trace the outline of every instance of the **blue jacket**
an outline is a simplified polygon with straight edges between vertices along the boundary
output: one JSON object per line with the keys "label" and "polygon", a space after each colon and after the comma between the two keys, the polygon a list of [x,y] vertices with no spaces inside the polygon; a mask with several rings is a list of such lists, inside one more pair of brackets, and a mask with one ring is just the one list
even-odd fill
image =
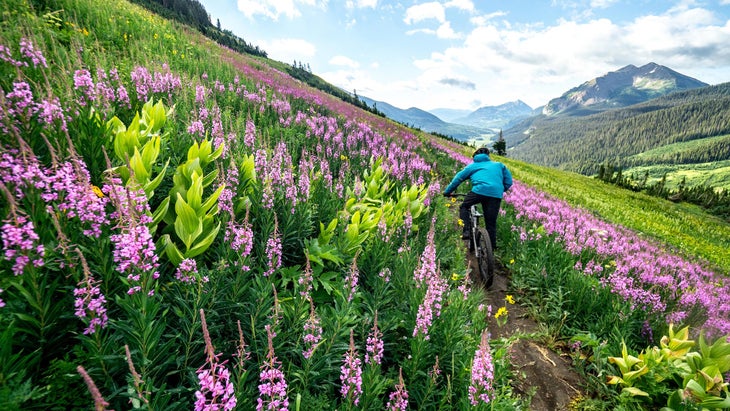
{"label": "blue jacket", "polygon": [[465,179],[470,179],[472,184],[472,192],[489,197],[502,198],[504,193],[511,187],[513,182],[511,174],[505,165],[499,162],[491,161],[490,157],[486,154],[477,154],[474,158],[474,162],[468,165],[456,175],[444,191],[445,195],[451,194]]}

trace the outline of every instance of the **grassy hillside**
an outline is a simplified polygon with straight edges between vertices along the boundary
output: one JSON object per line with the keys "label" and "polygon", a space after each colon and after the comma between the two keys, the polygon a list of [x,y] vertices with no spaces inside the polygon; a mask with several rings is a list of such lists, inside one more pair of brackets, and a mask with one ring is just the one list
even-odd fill
{"label": "grassy hillside", "polygon": [[[0,4],[0,217],[2,221],[0,287],[0,404],[9,410],[138,409],[158,410],[287,408],[304,410],[359,409],[529,409],[530,399],[513,391],[515,375],[509,365],[511,344],[518,338],[549,340],[552,348],[569,345],[575,360],[595,379],[586,396],[603,410],[615,409],[628,399],[606,383],[606,375],[622,375],[607,357],[636,351],[670,333],[673,340],[691,338],[668,328],[671,321],[721,339],[730,327],[730,283],[694,262],[713,252],[728,237],[689,238],[663,234],[672,224],[659,218],[664,203],[633,203],[631,198],[567,174],[506,160],[519,180],[510,191],[499,224],[498,257],[513,275],[515,299],[534,306],[546,325],[544,334],[492,339],[489,320],[508,321],[508,301],[488,301],[466,258],[453,203],[439,194],[446,183],[470,159],[465,146],[401,126],[313,88],[287,74],[282,65],[220,47],[187,26],[171,22],[125,1],[68,0],[42,1],[8,0]],[[698,392],[727,368],[692,370],[682,367],[658,387],[650,377],[648,401],[633,409],[658,409],[670,393],[717,401],[716,392]],[[638,235],[610,224],[636,221],[637,215],[651,223]],[[558,199],[588,205],[609,222],[597,221]],[[692,257],[682,258],[670,247],[649,245],[646,232],[664,239]]]}
{"label": "grassy hillside", "polygon": [[730,224],[721,219],[709,215],[696,206],[682,203],[678,204],[669,201],[619,188],[592,178],[569,172],[538,166],[507,158],[501,158],[513,171],[514,176],[525,183],[565,200],[571,204],[588,210],[606,220],[659,240],[675,248],[684,255],[695,256],[708,261],[720,268],[724,273],[730,273]]}

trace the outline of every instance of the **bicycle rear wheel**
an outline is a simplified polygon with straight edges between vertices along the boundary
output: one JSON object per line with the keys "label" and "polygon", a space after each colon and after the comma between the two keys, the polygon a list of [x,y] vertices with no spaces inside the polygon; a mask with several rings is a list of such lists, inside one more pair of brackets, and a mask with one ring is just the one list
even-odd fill
{"label": "bicycle rear wheel", "polygon": [[494,279],[494,256],[490,240],[487,232],[485,228],[479,227],[476,232],[476,237],[477,249],[475,253],[476,254],[479,271],[482,280],[487,288],[491,287]]}

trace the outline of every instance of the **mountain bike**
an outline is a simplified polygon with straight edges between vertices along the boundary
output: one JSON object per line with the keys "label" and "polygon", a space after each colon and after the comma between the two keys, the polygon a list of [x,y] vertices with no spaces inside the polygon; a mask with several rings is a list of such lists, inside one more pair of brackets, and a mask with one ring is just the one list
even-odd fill
{"label": "mountain bike", "polygon": [[[469,250],[474,256],[477,262],[480,278],[483,282],[486,288],[490,288],[494,280],[494,270],[495,264],[494,259],[494,255],[490,239],[486,227],[480,226],[479,221],[483,214],[478,210],[477,205],[470,206],[470,216],[469,221],[465,221],[464,224],[469,224],[469,231],[470,235],[468,239]],[[450,194],[449,197],[464,197],[464,194]]]}

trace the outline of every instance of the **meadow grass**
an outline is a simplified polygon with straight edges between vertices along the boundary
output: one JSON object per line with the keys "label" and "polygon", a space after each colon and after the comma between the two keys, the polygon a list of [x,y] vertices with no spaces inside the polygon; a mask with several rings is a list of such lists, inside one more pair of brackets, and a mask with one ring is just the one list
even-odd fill
{"label": "meadow grass", "polygon": [[644,194],[632,192],[592,178],[573,173],[538,166],[506,158],[500,159],[511,168],[515,177],[527,184],[558,197],[577,207],[583,208],[606,220],[663,242],[688,258],[696,258],[707,261],[723,273],[730,274],[730,223],[703,212],[700,207],[684,203],[675,203]]}

